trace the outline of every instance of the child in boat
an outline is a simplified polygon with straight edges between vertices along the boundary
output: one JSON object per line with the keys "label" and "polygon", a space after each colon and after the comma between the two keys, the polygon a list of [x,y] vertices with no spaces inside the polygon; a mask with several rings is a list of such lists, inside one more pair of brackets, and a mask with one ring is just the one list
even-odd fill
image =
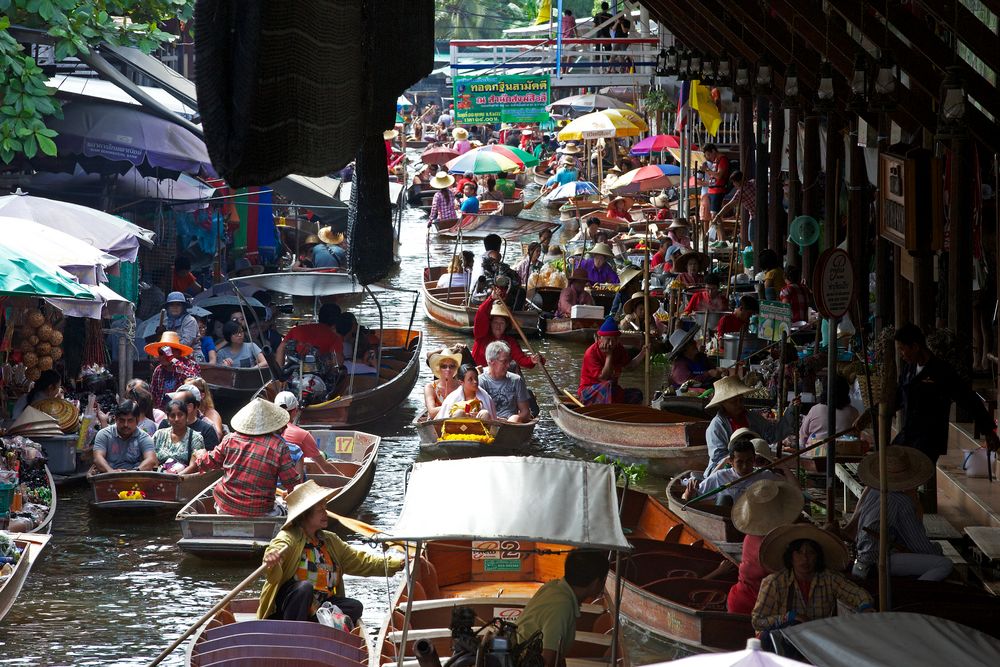
{"label": "child in boat", "polygon": [[167,419],[171,427],[157,430],[153,436],[153,441],[156,448],[156,455],[161,467],[161,472],[178,473],[188,465],[197,451],[205,451],[205,445],[204,440],[201,434],[188,426],[186,406],[183,400],[171,399],[167,406]]}
{"label": "child in boat", "polygon": [[461,386],[446,397],[438,413],[439,418],[465,417],[481,419],[496,419],[494,404],[490,396],[479,385],[479,372],[474,364],[463,364],[459,370],[462,381]]}

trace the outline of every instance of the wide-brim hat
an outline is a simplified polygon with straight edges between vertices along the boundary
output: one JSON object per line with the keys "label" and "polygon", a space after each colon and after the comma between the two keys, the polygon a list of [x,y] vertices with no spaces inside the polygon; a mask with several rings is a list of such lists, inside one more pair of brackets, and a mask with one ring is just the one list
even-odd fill
{"label": "wide-brim hat", "polygon": [[627,203],[627,207],[630,207],[633,200],[629,198],[622,196],[616,196],[609,202],[609,206],[612,206],[619,201]]}
{"label": "wide-brim hat", "polygon": [[460,127],[457,127],[452,130],[452,135],[454,139],[459,140],[463,140],[467,139],[469,135],[468,131],[464,128]]}
{"label": "wide-brim hat", "polygon": [[624,289],[627,284],[634,279],[640,277],[643,272],[641,269],[632,265],[627,265],[619,274],[619,281],[620,289]]}
{"label": "wide-brim hat", "polygon": [[607,172],[609,174],[613,173],[617,174],[621,174],[623,170],[616,165],[614,165],[608,169]]}
{"label": "wide-brim hat", "polygon": [[245,435],[262,435],[272,433],[281,429],[288,424],[290,417],[287,411],[262,398],[256,398],[238,411],[231,420],[231,425],[234,430]]}
{"label": "wide-brim hat", "polygon": [[556,245],[550,245],[544,256],[549,259],[560,259],[564,257],[564,254],[560,246]]}
{"label": "wide-brim hat", "polygon": [[650,204],[657,208],[665,208],[669,206],[670,201],[666,194],[660,194],[649,199]]}
{"label": "wide-brim hat", "polygon": [[30,406],[37,410],[49,415],[58,422],[59,429],[65,433],[75,430],[78,424],[80,412],[78,407],[66,399],[58,398],[47,398],[35,402]]}
{"label": "wide-brim hat", "polygon": [[339,493],[339,489],[332,489],[318,485],[314,480],[309,480],[297,486],[286,496],[285,501],[287,505],[287,520],[282,526],[282,530],[288,529],[296,518],[304,514],[320,503],[326,504],[332,498]]}
{"label": "wide-brim hat", "polygon": [[510,320],[510,314],[506,306],[503,302],[495,300],[490,311],[490,318],[495,317],[502,317]]}
{"label": "wide-brim hat", "polygon": [[689,223],[683,218],[675,218],[668,227],[668,231],[671,230],[680,230],[689,231],[690,227]]}
{"label": "wide-brim hat", "polygon": [[574,155],[579,154],[583,151],[573,142],[569,142],[563,147],[558,149],[557,152],[566,155]]}
{"label": "wide-brim hat", "polygon": [[462,366],[462,355],[454,352],[446,352],[436,351],[428,355],[427,363],[432,372],[435,377],[440,377],[440,366],[442,362],[449,359],[455,362],[456,366]]}
{"label": "wide-brim hat", "polygon": [[800,514],[804,503],[802,493],[792,482],[763,479],[750,485],[736,501],[732,510],[732,521],[737,530],[748,535],[762,536],[779,527],[791,524]]}
{"label": "wide-brim hat", "polygon": [[589,277],[587,272],[584,268],[576,267],[572,272],[569,278],[569,282],[576,281],[583,281],[588,283],[592,282]]}
{"label": "wide-brim hat", "polygon": [[747,386],[737,377],[729,376],[718,380],[713,384],[714,395],[705,408],[709,408],[717,406],[724,402],[752,392],[754,390]]}
{"label": "wide-brim hat", "polygon": [[182,356],[188,356],[193,352],[193,348],[181,343],[177,332],[169,331],[164,331],[161,336],[161,340],[144,345],[144,350],[149,356],[158,357],[160,348],[166,346],[175,350]]}
{"label": "wide-brim hat", "polygon": [[675,272],[685,272],[688,261],[697,260],[699,264],[699,271],[706,271],[711,265],[711,259],[707,254],[697,251],[692,250],[684,252],[674,260]]}
{"label": "wide-brim hat", "polygon": [[566,155],[559,159],[559,164],[562,165],[575,166],[576,164],[575,159],[568,155]]}
{"label": "wide-brim hat", "polygon": [[730,437],[728,443],[730,446],[735,442],[740,439],[748,438],[752,440],[755,439],[760,439],[761,436],[756,432],[749,428],[745,427],[741,427],[733,432]]}
{"label": "wide-brim hat", "polygon": [[331,227],[327,226],[320,229],[317,234],[320,240],[324,243],[334,245],[342,243],[345,238],[344,234],[339,232],[334,232]]}
{"label": "wide-brim hat", "polygon": [[[622,308],[626,314],[631,314],[638,305],[644,302],[645,292],[639,291],[632,294],[632,295],[625,303]],[[655,297],[650,296],[651,301],[655,302]]]}
{"label": "wide-brim hat", "polygon": [[695,324],[690,330],[686,331],[682,329],[675,330],[670,336],[669,341],[672,346],[671,350],[668,354],[668,359],[675,359],[695,337],[700,329],[699,325]]}
{"label": "wide-brim hat", "polygon": [[769,531],[762,541],[759,552],[759,561],[764,568],[771,572],[777,572],[785,569],[783,556],[790,543],[800,539],[809,539],[818,544],[823,553],[826,568],[832,571],[841,571],[845,569],[850,558],[847,548],[842,541],[831,533],[811,524],[800,523],[780,526]]}
{"label": "wide-brim hat", "polygon": [[175,303],[181,304],[185,306],[189,306],[186,296],[181,292],[177,291],[173,291],[168,294],[165,300],[164,304],[167,305]]}
{"label": "wide-brim hat", "polygon": [[59,422],[56,418],[49,414],[32,406],[26,406],[19,416],[14,421],[7,430],[7,434],[12,434],[30,427],[34,430],[41,426],[47,425],[59,430],[58,426]]}
{"label": "wide-brim hat", "polygon": [[454,176],[444,171],[439,171],[429,182],[432,188],[439,189],[443,189],[451,187],[455,182]]}
{"label": "wide-brim hat", "polygon": [[[888,487],[887,491],[901,491],[911,489],[921,485],[935,474],[935,467],[932,461],[922,452],[912,447],[900,446],[889,446],[886,451],[886,463]],[[859,464],[857,474],[862,483],[875,489],[880,489],[879,462],[877,453],[868,454]]]}
{"label": "wide-brim hat", "polygon": [[590,255],[602,255],[612,259],[613,253],[611,247],[604,243],[597,243],[588,251]]}
{"label": "wide-brim hat", "polygon": [[383,133],[383,139],[387,141],[391,141],[399,136],[398,130],[393,129],[389,130],[385,130]]}

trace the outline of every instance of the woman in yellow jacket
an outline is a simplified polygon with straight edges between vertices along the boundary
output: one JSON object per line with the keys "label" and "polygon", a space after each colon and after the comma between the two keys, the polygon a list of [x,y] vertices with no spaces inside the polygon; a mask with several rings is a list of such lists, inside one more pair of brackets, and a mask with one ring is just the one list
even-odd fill
{"label": "woman in yellow jacket", "polygon": [[393,574],[402,569],[404,562],[402,555],[377,556],[349,546],[334,533],[326,530],[328,523],[326,504],[338,491],[323,488],[310,480],[298,486],[287,496],[288,520],[266,549],[263,560],[269,567],[266,581],[262,589],[257,614],[258,619],[303,620],[316,620],[316,611],[326,600],[336,605],[356,624],[362,615],[362,602],[345,596],[343,575],[370,576]]}

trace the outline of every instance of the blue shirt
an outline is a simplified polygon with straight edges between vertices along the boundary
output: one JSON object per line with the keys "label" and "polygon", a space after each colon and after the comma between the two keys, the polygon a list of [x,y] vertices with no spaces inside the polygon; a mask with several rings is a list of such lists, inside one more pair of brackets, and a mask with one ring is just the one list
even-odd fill
{"label": "blue shirt", "polygon": [[578,172],[574,169],[566,169],[558,172],[547,181],[546,186],[563,185],[578,180]]}
{"label": "blue shirt", "polygon": [[211,336],[207,335],[201,338],[200,346],[203,359],[199,361],[207,362],[209,358],[209,352],[216,350],[216,346],[214,340]]}
{"label": "blue shirt", "polygon": [[346,251],[341,246],[337,245],[320,244],[313,247],[312,255],[314,268],[341,268],[345,266],[347,259]]}
{"label": "blue shirt", "polygon": [[471,196],[465,198],[461,205],[460,210],[465,213],[475,214],[479,212],[480,205],[479,204],[479,199],[475,196]]}

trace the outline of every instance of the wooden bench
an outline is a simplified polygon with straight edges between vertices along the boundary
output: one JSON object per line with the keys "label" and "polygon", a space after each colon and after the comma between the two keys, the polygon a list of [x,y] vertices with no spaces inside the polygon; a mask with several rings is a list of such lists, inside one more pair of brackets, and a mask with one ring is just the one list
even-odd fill
{"label": "wooden bench", "polygon": [[[412,601],[412,612],[449,608],[459,606],[466,606],[489,605],[504,607],[524,607],[531,600],[530,596],[504,596],[502,597],[463,597],[416,600]],[[583,603],[580,608],[582,614],[601,614],[605,612],[604,606],[589,603]],[[397,611],[405,613],[406,603],[402,602],[397,607]]]}
{"label": "wooden bench", "polygon": [[971,541],[973,546],[973,551],[982,564],[987,564],[1000,565],[1000,528],[996,527],[980,526],[968,526],[964,531]]}

